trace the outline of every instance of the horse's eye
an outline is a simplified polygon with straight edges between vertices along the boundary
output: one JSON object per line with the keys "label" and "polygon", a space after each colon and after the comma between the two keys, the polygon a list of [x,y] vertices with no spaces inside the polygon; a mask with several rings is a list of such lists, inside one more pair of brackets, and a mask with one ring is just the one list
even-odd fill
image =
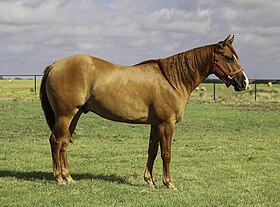
{"label": "horse's eye", "polygon": [[224,56],[227,62],[229,63],[233,62],[233,58],[232,57]]}

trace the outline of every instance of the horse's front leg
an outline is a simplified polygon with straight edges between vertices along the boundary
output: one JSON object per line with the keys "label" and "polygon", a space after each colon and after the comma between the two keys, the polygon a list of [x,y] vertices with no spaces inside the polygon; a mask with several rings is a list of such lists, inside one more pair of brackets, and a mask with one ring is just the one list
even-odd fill
{"label": "horse's front leg", "polygon": [[160,135],[159,134],[159,130],[157,126],[151,126],[150,137],[148,153],[148,158],[146,168],[144,174],[144,179],[148,184],[150,187],[154,188],[155,186],[155,182],[154,182],[152,173],[153,169],[154,162],[157,155],[159,144]]}
{"label": "horse's front leg", "polygon": [[171,153],[171,149],[172,139],[175,127],[175,123],[164,123],[160,128],[160,133],[161,137],[160,139],[161,155],[163,163],[163,184],[170,189],[172,189],[176,190],[176,188],[172,181],[170,174],[170,169]]}

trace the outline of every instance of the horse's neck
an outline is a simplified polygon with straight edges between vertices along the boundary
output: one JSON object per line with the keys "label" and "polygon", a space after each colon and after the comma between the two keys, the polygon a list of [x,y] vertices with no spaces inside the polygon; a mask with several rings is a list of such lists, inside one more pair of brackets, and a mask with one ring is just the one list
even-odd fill
{"label": "horse's neck", "polygon": [[176,90],[185,89],[189,94],[202,82],[210,75],[213,67],[214,55],[214,46],[212,45],[197,48],[160,60],[160,65],[162,68],[163,73],[169,82]]}
{"label": "horse's neck", "polygon": [[194,69],[196,76],[195,74],[195,78],[193,86],[192,84],[189,90],[191,92],[200,84],[212,73],[214,65],[214,45],[208,45],[210,46],[206,46],[194,49],[190,51],[191,57],[191,62],[190,64],[193,71]]}

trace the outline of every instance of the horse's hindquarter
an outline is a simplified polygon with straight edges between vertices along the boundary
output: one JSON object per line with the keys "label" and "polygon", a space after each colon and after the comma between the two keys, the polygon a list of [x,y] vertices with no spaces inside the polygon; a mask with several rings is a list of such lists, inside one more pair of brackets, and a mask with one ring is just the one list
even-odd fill
{"label": "horse's hindquarter", "polygon": [[67,115],[71,112],[68,111],[76,111],[78,107],[84,105],[86,101],[89,97],[91,65],[91,58],[87,55],[77,55],[69,57],[60,60],[51,65],[52,68],[48,76],[46,83],[47,92],[51,105],[53,109],[56,114]]}
{"label": "horse's hindquarter", "polygon": [[178,111],[178,100],[176,94],[162,75],[156,65],[144,66],[146,65],[129,67],[110,64],[99,63],[100,60],[94,58],[93,66],[94,70],[93,81],[91,92],[91,97],[87,104],[90,110],[105,118],[116,121],[134,123],[151,123],[158,122],[165,119],[176,118]]}

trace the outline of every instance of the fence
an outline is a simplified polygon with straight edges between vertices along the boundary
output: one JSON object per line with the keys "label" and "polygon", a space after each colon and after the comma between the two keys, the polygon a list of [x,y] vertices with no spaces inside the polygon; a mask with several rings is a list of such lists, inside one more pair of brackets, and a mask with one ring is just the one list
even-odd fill
{"label": "fence", "polygon": [[3,74],[2,76],[0,73],[0,77],[2,78],[7,77],[9,79],[10,77],[14,78],[23,77],[27,78],[25,77],[32,77],[34,82],[34,88],[33,88],[35,93],[37,93],[37,77],[41,77],[44,75],[33,75],[35,74],[31,75],[14,75],[16,74],[10,75],[9,74],[7,75]]}
{"label": "fence", "polygon": [[[34,81],[33,88],[34,93],[37,93],[38,86],[37,82],[42,76],[43,75],[29,74],[25,75],[7,74],[0,74],[0,78],[4,79],[4,78],[9,80],[10,79],[27,79],[28,77]],[[257,85],[260,84],[276,84],[280,85],[280,79],[250,79],[250,86],[252,87],[253,84],[253,91],[252,88],[251,90],[254,94],[254,100],[257,101],[257,97],[258,89]],[[218,79],[207,79],[202,83],[209,84],[213,84],[213,88],[210,90],[208,91],[212,91],[213,89],[213,100],[217,100],[217,86],[224,84]],[[279,97],[280,95],[280,87],[278,92],[278,90],[275,90],[277,94],[279,91]],[[262,89],[261,89],[262,91],[264,90]]]}
{"label": "fence", "polygon": [[[254,92],[254,100],[257,101],[257,91],[258,93],[257,85],[260,84],[267,84],[268,87],[272,87],[273,84],[280,84],[280,79],[250,79],[249,81],[251,87],[253,84],[254,88],[253,90]],[[202,83],[212,83],[213,85],[213,99],[216,100],[216,84],[222,84],[223,82],[221,80],[217,79],[207,79]]]}

